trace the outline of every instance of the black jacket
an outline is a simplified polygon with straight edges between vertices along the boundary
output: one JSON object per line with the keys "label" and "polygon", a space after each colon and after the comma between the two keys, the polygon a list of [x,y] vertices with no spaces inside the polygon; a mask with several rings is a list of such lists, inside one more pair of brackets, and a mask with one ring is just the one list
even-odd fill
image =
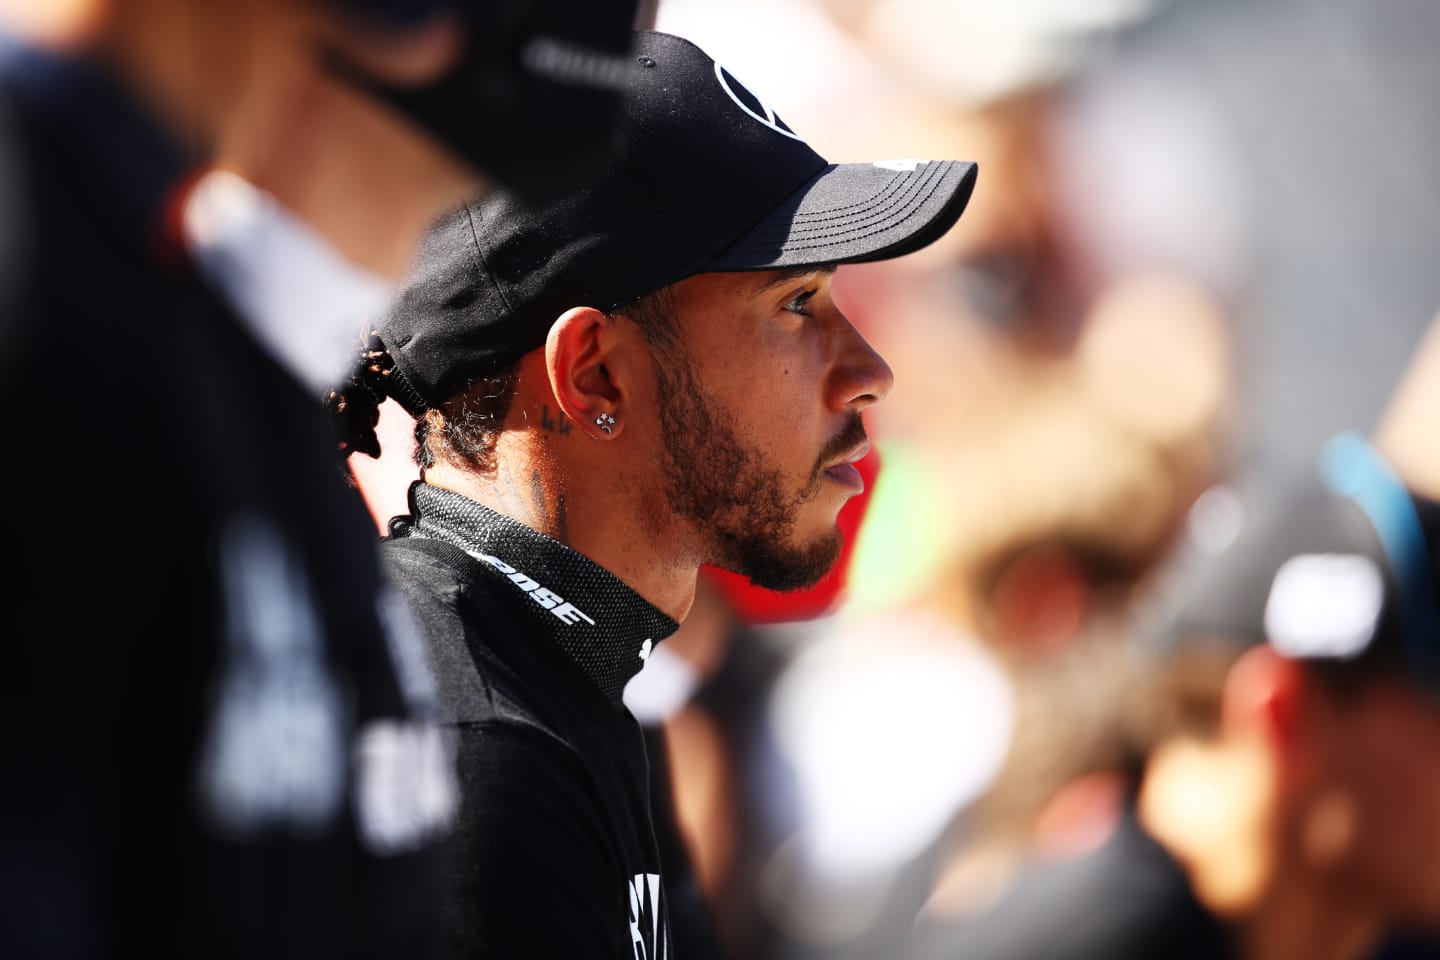
{"label": "black jacket", "polygon": [[446,900],[451,957],[601,958],[652,960],[673,956],[666,885],[651,816],[647,760],[642,730],[621,701],[624,685],[643,665],[645,655],[678,625],[606,571],[568,548],[457,494],[417,482],[410,490],[410,515],[395,520],[381,551],[387,569],[428,628],[444,714],[456,734],[462,802],[450,858],[452,885]]}

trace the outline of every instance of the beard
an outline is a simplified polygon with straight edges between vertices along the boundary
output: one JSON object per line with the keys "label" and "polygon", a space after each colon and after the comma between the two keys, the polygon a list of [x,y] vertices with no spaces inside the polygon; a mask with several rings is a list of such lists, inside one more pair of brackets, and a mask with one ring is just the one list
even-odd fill
{"label": "beard", "polygon": [[658,355],[655,366],[665,458],[664,477],[670,508],[709,538],[715,555],[706,561],[744,576],[762,588],[784,592],[813,586],[835,565],[844,541],[837,528],[804,543],[792,543],[801,508],[819,495],[826,465],[864,441],[866,434],[859,412],[853,412],[843,429],[820,451],[806,486],[793,493],[781,471],[767,465],[762,454],[742,442],[719,407],[700,388],[683,347],[673,355]]}

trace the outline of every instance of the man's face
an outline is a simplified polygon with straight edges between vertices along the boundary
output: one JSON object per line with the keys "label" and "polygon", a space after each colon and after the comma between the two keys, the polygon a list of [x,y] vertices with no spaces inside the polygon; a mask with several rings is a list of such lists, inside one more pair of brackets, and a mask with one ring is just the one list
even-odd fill
{"label": "man's face", "polygon": [[869,448],[859,411],[888,395],[893,379],[888,367],[860,336],[831,299],[832,268],[799,271],[699,274],[671,288],[677,327],[673,344],[658,344],[654,350],[666,496],[675,515],[688,522],[702,547],[700,560],[744,574],[763,587],[784,590],[812,585],[834,564],[842,545],[835,518],[845,502],[864,488],[854,464]]}
{"label": "man's face", "polygon": [[1440,930],[1440,700],[1402,681],[1373,682],[1337,710],[1334,770],[1355,801],[1356,831],[1349,861],[1342,865],[1362,895],[1376,897],[1399,918]]}

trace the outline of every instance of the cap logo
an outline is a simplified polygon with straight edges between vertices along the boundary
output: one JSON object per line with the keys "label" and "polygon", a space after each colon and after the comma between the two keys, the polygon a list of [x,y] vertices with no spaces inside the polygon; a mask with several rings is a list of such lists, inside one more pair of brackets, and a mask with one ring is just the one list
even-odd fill
{"label": "cap logo", "polygon": [[717,62],[714,70],[721,86],[728,96],[748,115],[759,123],[780,134],[800,142],[804,142],[802,138],[796,134],[781,120],[773,109],[758,97]]}

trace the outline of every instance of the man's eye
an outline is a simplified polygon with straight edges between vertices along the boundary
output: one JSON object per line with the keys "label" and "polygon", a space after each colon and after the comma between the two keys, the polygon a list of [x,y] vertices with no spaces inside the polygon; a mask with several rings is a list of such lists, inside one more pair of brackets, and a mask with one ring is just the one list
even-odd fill
{"label": "man's eye", "polygon": [[816,293],[818,289],[810,289],[803,292],[784,305],[783,309],[795,313],[809,316],[809,304],[811,300]]}

